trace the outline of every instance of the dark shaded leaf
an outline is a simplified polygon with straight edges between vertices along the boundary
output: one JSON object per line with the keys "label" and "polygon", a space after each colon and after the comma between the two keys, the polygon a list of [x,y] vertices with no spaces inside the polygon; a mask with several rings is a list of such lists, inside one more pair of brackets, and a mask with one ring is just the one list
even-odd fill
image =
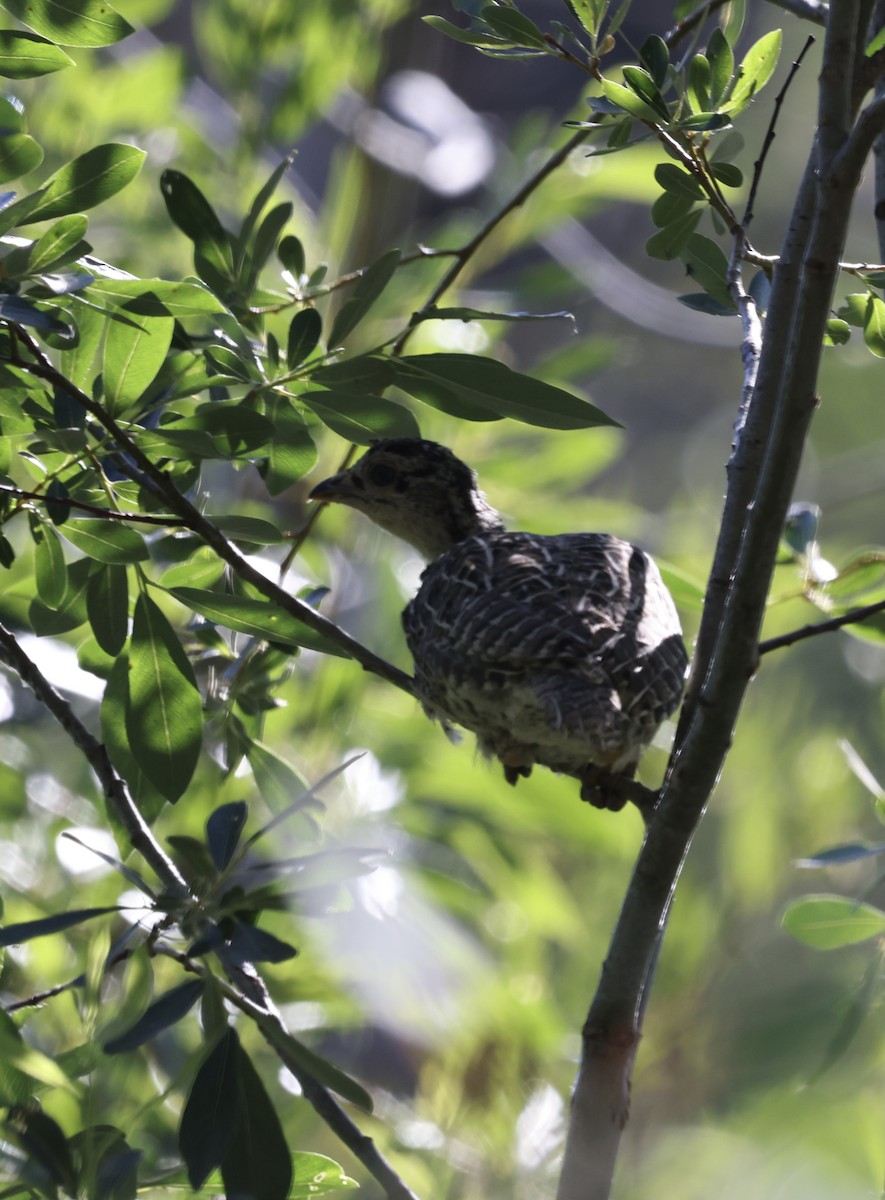
{"label": "dark shaded leaf", "polygon": [[73,1161],[67,1139],[60,1126],[38,1107],[30,1105],[12,1107],[4,1124],[7,1130],[12,1132],[21,1146],[47,1173],[55,1184],[63,1188],[69,1196],[77,1195],[77,1180]]}
{"label": "dark shaded leaf", "polygon": [[38,308],[26,297],[0,293],[0,319],[33,328],[45,333],[57,333],[69,335],[72,331],[72,326],[61,321],[49,313]]}
{"label": "dark shaded leaf", "polygon": [[[153,786],[139,766],[130,748],[126,725],[126,716],[129,706],[129,663],[127,655],[121,653],[116,659],[109,675],[100,710],[102,739],[115,767],[126,781],[130,792],[143,817],[150,822],[158,815],[165,803],[165,798],[158,789]],[[109,808],[109,814],[113,821],[113,810]]]}
{"label": "dark shaded leaf", "polygon": [[285,1035],[284,1046],[298,1066],[302,1067],[316,1080],[368,1113],[373,1112],[373,1101],[368,1092],[359,1084],[330,1062],[310,1049],[291,1035]]}
{"label": "dark shaded leaf", "polygon": [[241,801],[236,801],[224,805],[215,810],[208,819],[206,826],[208,849],[216,867],[220,872],[228,865],[236,849],[248,812],[247,805]]}
{"label": "dark shaded leaf", "polygon": [[[39,166],[44,157],[42,148],[31,136],[23,134],[14,134],[0,138],[0,183],[19,178]],[[18,274],[18,270],[12,269],[9,274]]]}
{"label": "dark shaded leaf", "polygon": [[104,562],[95,568],[90,575],[87,588],[87,612],[90,624],[99,647],[114,658],[123,649],[128,633],[128,577],[124,566]]}
{"label": "dark shaded leaf", "polygon": [[239,1041],[234,1030],[228,1029],[214,1046],[198,1071],[191,1088],[182,1114],[179,1136],[179,1147],[187,1168],[189,1182],[194,1190],[199,1190],[211,1172],[222,1163],[236,1133],[241,1117],[241,1106],[238,1063]]}
{"label": "dark shaded leaf", "polygon": [[329,350],[336,348],[339,344],[362,320],[384,290],[397,269],[400,259],[400,250],[390,250],[369,266],[355,285],[349,297],[344,303],[334,319],[328,339]]}
{"label": "dark shaded leaf", "polygon": [[290,323],[287,340],[286,359],[288,368],[292,370],[308,358],[319,343],[322,330],[322,321],[318,312],[312,308],[306,308],[295,314]]}
{"label": "dark shaded leaf", "polygon": [[331,429],[347,440],[366,446],[377,438],[396,437],[418,437],[420,433],[416,420],[409,409],[385,397],[352,392],[325,390],[311,390],[301,394],[300,399]]}
{"label": "dark shaded leaf", "polygon": [[703,214],[701,209],[693,209],[663,228],[646,242],[646,253],[651,257],[667,261],[677,258],[682,252],[695,230]]}
{"label": "dark shaded leaf", "polygon": [[240,921],[234,920],[232,930],[228,938],[229,951],[232,959],[238,965],[249,963],[279,963],[290,960],[298,954],[296,949],[267,932]]}
{"label": "dark shaded leaf", "polygon": [[233,268],[233,260],[230,238],[211,205],[200,190],[187,176],[175,170],[166,169],[161,176],[160,186],[170,217],[177,226],[194,244],[196,252],[205,257],[215,270],[219,272],[225,282],[229,282]]}
{"label": "dark shaded leaf", "polygon": [[237,1045],[236,1059],[240,1096],[239,1108],[240,1116],[231,1142],[221,1162],[221,1172],[227,1196],[232,1200],[249,1196],[251,1200],[288,1200],[292,1180],[292,1162],[281,1124],[274,1105],[243,1046]]}
{"label": "dark shaded leaf", "polygon": [[184,983],[165,993],[150,1005],[143,1015],[124,1033],[107,1041],[103,1047],[105,1053],[111,1055],[132,1050],[149,1041],[160,1032],[181,1020],[190,1010],[202,994],[205,986],[203,980],[192,980]]}
{"label": "dark shaded leaf", "polygon": [[618,424],[593,405],[562,389],[511,370],[494,359],[469,354],[430,354],[393,360],[396,369],[398,386],[420,399],[446,411],[451,411],[448,402],[451,397],[463,410],[455,415],[475,414],[467,419],[486,420],[508,417],[545,428],[575,429]]}
{"label": "dark shaded leaf", "polygon": [[850,843],[833,847],[806,858],[797,860],[795,866],[802,868],[817,868],[842,865],[871,857],[877,857],[885,853],[885,845],[872,846],[856,843]]}
{"label": "dark shaded leaf", "polygon": [[270,495],[275,497],[310,471],[317,462],[317,452],[304,419],[288,398],[273,394],[266,399],[266,414],[273,424],[274,432],[268,448],[268,458],[258,467]]}
{"label": "dark shaded leaf", "polygon": [[547,44],[541,32],[531,20],[515,8],[500,7],[489,5],[481,9],[481,18],[494,33],[516,45],[546,50]]}
{"label": "dark shaded leaf", "polygon": [[114,906],[77,909],[36,920],[3,926],[0,930],[0,947],[6,947],[58,932],[106,914],[119,911],[119,906]]}

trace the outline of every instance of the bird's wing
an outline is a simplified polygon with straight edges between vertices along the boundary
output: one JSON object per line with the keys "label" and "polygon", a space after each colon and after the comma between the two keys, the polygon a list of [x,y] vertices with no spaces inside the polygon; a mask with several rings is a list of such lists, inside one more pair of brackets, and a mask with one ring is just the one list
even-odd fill
{"label": "bird's wing", "polygon": [[[530,671],[571,665],[610,654],[619,643],[619,657],[641,655],[646,634],[679,634],[678,619],[651,560],[639,549],[607,535],[579,534],[550,537],[504,532],[467,539],[432,564],[423,575],[421,590],[404,615],[407,636],[417,662],[432,646],[438,662],[438,652],[503,671]],[[650,603],[659,605],[662,595],[667,603],[663,630],[644,629],[643,620]]]}

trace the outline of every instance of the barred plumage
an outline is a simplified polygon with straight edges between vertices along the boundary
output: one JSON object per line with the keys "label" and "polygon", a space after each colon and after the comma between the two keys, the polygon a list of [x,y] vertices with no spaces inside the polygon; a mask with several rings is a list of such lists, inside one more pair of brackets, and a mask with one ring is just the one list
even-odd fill
{"label": "barred plumage", "polygon": [[619,807],[624,801],[605,789],[606,776],[632,775],[642,751],[681,699],[687,659],[676,609],[652,559],[640,549],[608,534],[580,533],[547,536],[507,531],[478,488],[474,473],[444,447],[416,438],[376,442],[353,467],[317,485],[310,498],[349,504],[412,544],[430,560],[418,592],[403,613],[403,625],[415,665],[416,691],[429,715],[475,731],[482,751],[500,759],[512,784],[538,763],[581,780],[583,797],[602,806]]}

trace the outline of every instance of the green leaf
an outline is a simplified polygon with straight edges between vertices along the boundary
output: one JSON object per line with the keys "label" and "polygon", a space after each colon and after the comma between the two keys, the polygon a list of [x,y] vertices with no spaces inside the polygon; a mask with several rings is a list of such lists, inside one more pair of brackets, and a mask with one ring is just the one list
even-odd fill
{"label": "green leaf", "polygon": [[161,1031],[172,1026],[186,1015],[203,993],[205,985],[203,979],[186,982],[166,992],[151,1004],[141,1017],[124,1033],[107,1041],[102,1047],[105,1054],[111,1055],[132,1050],[151,1040]]}
{"label": "green leaf", "polygon": [[223,311],[223,307],[213,293],[200,284],[189,282],[173,282],[156,279],[113,280],[104,278],[97,278],[88,287],[89,298],[97,298],[111,304],[122,304],[127,313],[148,316],[163,316],[169,314],[179,317],[207,314]]}
{"label": "green leaf", "polygon": [[102,562],[90,574],[87,589],[87,615],[98,645],[109,655],[114,657],[122,651],[128,634],[128,578],[125,566]]}
{"label": "green leaf", "polygon": [[473,32],[464,30],[441,17],[432,15],[422,17],[423,21],[436,30],[457,41],[481,48],[501,48],[507,45],[507,39],[495,35],[490,32]]}
{"label": "green leaf", "polygon": [[43,186],[41,199],[37,206],[19,217],[17,224],[23,225],[63,216],[96,206],[121,190],[133,179],[140,169],[146,152],[130,145],[110,143],[93,148],[56,171]]}
{"label": "green leaf", "polygon": [[823,341],[824,346],[833,346],[846,344],[850,340],[851,334],[851,328],[847,322],[839,319],[835,318],[828,320]]}
{"label": "green leaf", "polygon": [[864,340],[869,350],[877,357],[885,357],[885,302],[877,296],[871,294],[868,298],[864,324]]}
{"label": "green leaf", "polygon": [[322,321],[318,312],[311,308],[306,308],[295,314],[290,324],[287,339],[286,359],[288,368],[292,370],[306,360],[318,345],[322,330]]}
{"label": "green leaf", "polygon": [[695,233],[689,238],[682,255],[690,274],[717,302],[734,311],[734,303],[729,291],[727,281],[728,261],[721,247],[710,239]]}
{"label": "green leaf", "polygon": [[782,31],[773,29],[751,46],[744,58],[739,69],[738,78],[730,97],[723,110],[733,116],[742,111],[754,98],[770,79],[777,65],[782,43]]}
{"label": "green leaf", "polygon": [[366,269],[364,273],[354,286],[349,298],[344,302],[333,321],[327,344],[330,350],[336,348],[353,330],[360,323],[391,280],[400,262],[400,251],[395,249],[387,252]]}
{"label": "green leaf", "polygon": [[734,72],[734,55],[730,45],[722,30],[718,27],[712,31],[707,48],[707,57],[711,69],[710,92],[710,100],[713,107],[718,106],[726,95]]}
{"label": "green leaf", "polygon": [[0,138],[0,183],[19,178],[39,166],[43,159],[43,151],[40,145],[30,136],[23,134],[14,134]]}
{"label": "green leaf", "polygon": [[74,60],[51,41],[26,32],[10,30],[0,30],[0,76],[17,80],[33,78],[57,71],[73,64]]}
{"label": "green leaf", "polygon": [[239,1119],[221,1162],[221,1173],[227,1196],[232,1197],[248,1197],[252,1200],[285,1200],[289,1197],[293,1174],[291,1158],[277,1111],[250,1059],[241,1045],[237,1043],[235,1054],[239,1091]]}
{"label": "green leaf", "polygon": [[652,35],[645,40],[640,49],[640,57],[642,64],[646,69],[657,87],[662,89],[666,83],[670,61],[669,50],[663,39],[656,35]]}
{"label": "green leaf", "polygon": [[67,591],[67,571],[62,546],[54,529],[49,525],[39,525],[34,529],[35,541],[35,576],[38,595],[49,608],[58,608]]}
{"label": "green leaf", "polygon": [[202,703],[191,666],[172,627],[158,606],[143,593],[136,603],[129,656],[129,704],[126,716],[126,730],[132,754],[149,781],[171,802],[177,800],[186,789],[198,761],[202,736]]}
{"label": "green leaf", "polygon": [[537,26],[527,17],[516,9],[489,5],[481,10],[480,17],[494,33],[514,44],[531,48],[546,49],[547,43]]}
{"label": "green leaf", "polygon": [[311,1076],[367,1113],[371,1114],[373,1110],[372,1098],[364,1088],[329,1061],[312,1051],[295,1037],[287,1034],[284,1038],[284,1044],[289,1053]]}
{"label": "green leaf", "polygon": [[275,545],[284,540],[284,536],[278,528],[270,522],[262,519],[235,514],[212,516],[213,523],[232,541],[258,545]]}
{"label": "green leaf", "polygon": [[[662,123],[662,116],[658,110],[639,96],[633,89],[607,80],[602,80],[602,87],[605,98],[622,110],[639,120],[657,125]],[[669,122],[669,112],[665,120]]]}
{"label": "green leaf", "polygon": [[59,1088],[76,1097],[79,1093],[79,1089],[56,1061],[32,1047],[24,1040],[18,1028],[11,1017],[5,1011],[0,1013],[0,1061],[6,1067],[11,1067],[32,1079],[51,1087]]}
{"label": "green leaf", "polygon": [[666,260],[675,259],[682,253],[694,233],[703,213],[701,209],[693,209],[652,236],[646,244],[646,253],[651,257]]}
{"label": "green leaf", "polygon": [[266,402],[266,414],[273,424],[274,432],[268,448],[268,458],[258,467],[270,495],[277,496],[309,472],[317,461],[317,452],[303,417],[286,397],[272,394]]}
{"label": "green leaf", "polygon": [[29,266],[31,273],[44,272],[50,270],[65,259],[68,254],[82,239],[88,227],[88,219],[81,214],[75,214],[61,219],[42,235],[32,247],[29,259]]}
{"label": "green leaf", "polygon": [[624,66],[623,71],[623,76],[629,87],[657,113],[659,120],[668,121],[670,115],[669,110],[655,82],[647,72],[638,67]]}
{"label": "green leaf", "polygon": [[359,1188],[357,1181],[346,1175],[340,1165],[323,1155],[307,1152],[296,1151],[293,1155],[293,1177],[289,1193],[289,1200],[313,1200],[340,1190]]}
{"label": "green leaf", "polygon": [[[129,705],[129,660],[127,654],[121,653],[117,657],[110,672],[100,710],[101,736],[115,767],[126,781],[131,795],[143,817],[150,823],[165,806],[165,797],[153,785],[138,765],[130,747],[126,726],[126,722]],[[120,828],[117,837],[123,837],[128,845],[128,834]],[[108,811],[113,821],[112,810]]]}
{"label": "green leaf", "polygon": [[567,311],[561,311],[545,313],[513,312],[495,312],[461,306],[460,307],[430,308],[413,313],[409,323],[411,327],[429,320],[458,320],[464,322],[479,320],[510,322],[541,321],[545,320],[562,319],[575,322],[574,313]]}
{"label": "green leaf", "polygon": [[274,251],[283,229],[291,217],[294,205],[290,202],[284,202],[273,208],[264,219],[256,231],[251,251],[246,253],[244,260],[244,269],[242,273],[243,286],[248,292],[254,287],[262,269]]}
{"label": "green leaf", "polygon": [[91,564],[87,558],[70,564],[67,570],[67,588],[63,599],[53,610],[36,598],[29,607],[29,619],[37,636],[59,635],[75,629],[86,621],[86,592]]}
{"label": "green leaf", "polygon": [[651,210],[652,221],[659,228],[670,226],[684,218],[694,207],[696,202],[688,196],[665,190],[655,201]]}
{"label": "green leaf", "polygon": [[174,318],[170,316],[143,318],[131,324],[111,320],[105,335],[102,375],[107,406],[113,415],[117,415],[138,401],[156,377],[166,358],[174,331]]}
{"label": "green leaf", "polygon": [[119,911],[119,905],[72,910],[36,920],[3,926],[0,930],[0,948],[19,944],[73,927],[100,916]]}
{"label": "green leaf", "polygon": [[374,355],[361,355],[324,366],[313,371],[310,377],[311,381],[331,390],[360,393],[381,392],[393,383],[395,378],[395,369],[390,359]]}
{"label": "green leaf", "polygon": [[847,295],[837,311],[837,316],[842,319],[850,325],[863,328],[866,323],[868,308],[868,303],[871,294],[866,292]]}
{"label": "green leaf", "polygon": [[693,113],[707,112],[711,108],[710,91],[712,75],[709,62],[704,54],[695,54],[692,59],[689,66],[687,85],[687,97]]}
{"label": "green leaf", "polygon": [[885,25],[883,25],[868,43],[864,52],[866,57],[871,57],[876,54],[880,50],[885,47]]}
{"label": "green leaf", "polygon": [[233,269],[233,260],[230,237],[222,225],[214,209],[200,190],[187,176],[175,170],[167,169],[162,174],[160,184],[162,194],[172,221],[194,244],[196,251],[203,256],[227,279],[231,277]]}
{"label": "green leaf", "polygon": [[282,239],[277,248],[277,256],[284,269],[289,272],[296,281],[304,274],[305,263],[304,250],[301,242],[295,235],[289,235]]}
{"label": "green leaf", "polygon": [[407,356],[394,361],[398,386],[420,399],[449,411],[443,402],[450,396],[479,414],[467,419],[486,420],[507,417],[544,428],[577,429],[619,424],[592,404],[562,389],[514,371],[494,359],[476,355],[443,353],[417,356]]}
{"label": "green leaf", "polygon": [[283,610],[277,608],[268,601],[192,588],[170,588],[170,594],[182,604],[219,625],[261,639],[297,647],[306,647],[342,657],[349,657],[346,652]]}
{"label": "green leaf", "polygon": [[703,199],[705,194],[699,182],[686,170],[671,163],[660,163],[655,168],[654,176],[659,185],[667,191],[686,198],[695,202]]}
{"label": "green leaf", "polygon": [[146,560],[149,556],[144,540],[138,532],[118,521],[97,519],[75,519],[71,518],[60,528],[64,537],[89,557],[103,563],[118,564],[127,564]]}
{"label": "green leaf", "polygon": [[200,1189],[211,1172],[221,1164],[235,1136],[241,1117],[241,1107],[238,1062],[239,1041],[234,1030],[227,1028],[198,1070],[183,1109],[179,1133],[179,1148],[186,1165],[190,1184],[195,1191]]}
{"label": "green leaf", "polygon": [[[260,743],[252,742],[246,748],[246,756],[251,767],[256,785],[268,807],[274,812],[280,812],[309,789],[304,779],[290,764]],[[300,836],[302,831],[295,831]]]}
{"label": "green leaf", "polygon": [[882,953],[880,948],[878,953],[872,957],[866,968],[862,981],[846,1010],[824,1053],[821,1063],[812,1076],[810,1082],[815,1082],[844,1056],[862,1026],[881,990]]}
{"label": "green leaf", "polygon": [[417,423],[409,410],[396,402],[380,396],[328,390],[309,390],[298,397],[331,429],[347,440],[366,446],[377,438],[396,437],[418,437],[420,433]]}
{"label": "green leaf", "polygon": [[881,935],[885,930],[885,912],[871,905],[858,903],[845,897],[824,894],[805,896],[789,904],[782,918],[782,927],[794,937],[815,949],[824,950],[838,948]]}
{"label": "green leaf", "polygon": [[2,7],[39,35],[61,45],[89,47],[107,46],[122,40],[134,31],[132,26],[104,0],[2,0]]}
{"label": "green leaf", "polygon": [[77,344],[70,349],[63,352],[61,356],[61,367],[66,379],[77,388],[88,390],[93,374],[93,363],[105,326],[107,319],[104,315],[88,305],[75,302],[72,310],[79,336]]}
{"label": "green leaf", "polygon": [[31,301],[24,297],[10,294],[0,294],[0,318],[46,332],[55,332],[68,335],[73,331],[71,326],[62,322],[48,312],[35,306]]}
{"label": "green leaf", "polygon": [[738,167],[731,163],[725,162],[715,162],[711,164],[711,170],[714,177],[721,183],[728,187],[735,188],[742,186],[743,182],[743,173]]}

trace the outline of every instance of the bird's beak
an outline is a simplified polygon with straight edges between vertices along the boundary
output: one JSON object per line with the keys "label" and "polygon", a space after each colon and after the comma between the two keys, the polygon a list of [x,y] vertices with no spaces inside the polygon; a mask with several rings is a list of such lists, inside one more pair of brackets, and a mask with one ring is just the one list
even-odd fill
{"label": "bird's beak", "polygon": [[349,471],[343,471],[318,483],[309,494],[308,500],[324,503],[342,502],[347,503],[349,499],[354,493],[354,489],[351,483]]}

